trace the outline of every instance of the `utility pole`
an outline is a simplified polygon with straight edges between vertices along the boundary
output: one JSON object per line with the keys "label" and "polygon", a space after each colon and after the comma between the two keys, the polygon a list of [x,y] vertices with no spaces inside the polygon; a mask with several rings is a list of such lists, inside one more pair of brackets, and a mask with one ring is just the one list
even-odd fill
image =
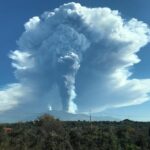
{"label": "utility pole", "polygon": [[91,110],[90,111],[90,115],[89,113],[90,117],[90,127],[92,130],[92,121]]}

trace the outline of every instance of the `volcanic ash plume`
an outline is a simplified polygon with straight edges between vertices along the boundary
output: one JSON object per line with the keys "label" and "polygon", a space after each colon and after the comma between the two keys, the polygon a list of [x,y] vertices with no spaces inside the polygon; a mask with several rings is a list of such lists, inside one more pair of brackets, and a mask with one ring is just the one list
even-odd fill
{"label": "volcanic ash plume", "polygon": [[48,110],[61,110],[73,113],[88,112],[90,109],[93,112],[99,112],[105,109],[115,107],[120,107],[140,104],[150,99],[150,79],[139,79],[135,78],[134,74],[130,68],[133,67],[141,61],[137,54],[150,40],[150,31],[148,25],[134,18],[127,20],[123,19],[119,12],[116,10],[112,10],[109,8],[88,8],[76,3],[67,3],[52,11],[48,11],[42,14],[40,17],[36,16],[30,19],[25,25],[25,30],[17,42],[18,45],[17,50],[11,51],[9,56],[12,61],[12,65],[15,69],[15,76],[19,82],[8,85],[0,91],[0,110],[4,111],[16,108],[21,110],[25,109],[37,112]]}

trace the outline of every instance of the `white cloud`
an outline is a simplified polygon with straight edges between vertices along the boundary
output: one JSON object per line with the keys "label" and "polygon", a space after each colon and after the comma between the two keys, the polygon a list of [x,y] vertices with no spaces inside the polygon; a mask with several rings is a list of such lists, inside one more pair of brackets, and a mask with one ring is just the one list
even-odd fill
{"label": "white cloud", "polygon": [[13,61],[12,66],[18,70],[25,70],[31,68],[32,68],[34,61],[33,63],[33,59],[30,58],[31,55],[27,52],[21,52],[17,50],[16,50],[9,55],[9,56],[14,62]]}
{"label": "white cloud", "polygon": [[13,108],[17,106],[19,103],[18,99],[20,99],[23,95],[22,90],[23,92],[22,86],[19,84],[13,84],[9,85],[3,89],[0,90],[0,112],[2,112]]}

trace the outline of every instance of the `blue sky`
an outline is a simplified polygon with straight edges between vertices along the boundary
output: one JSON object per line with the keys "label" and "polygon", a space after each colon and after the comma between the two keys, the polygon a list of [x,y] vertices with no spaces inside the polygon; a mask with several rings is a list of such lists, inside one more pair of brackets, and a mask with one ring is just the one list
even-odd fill
{"label": "blue sky", "polygon": [[[8,57],[9,52],[12,50],[17,49],[16,41],[18,40],[24,30],[24,23],[28,21],[32,16],[37,16],[41,15],[44,11],[51,10],[58,7],[64,3],[70,2],[72,1],[60,0],[54,0],[56,1],[48,0],[43,0],[45,1],[39,0],[15,0],[11,1],[5,0],[0,0],[0,20],[1,18],[0,39],[1,42],[0,47],[0,71],[1,73],[0,78],[0,87],[4,87],[7,84],[16,82],[14,75],[14,68],[11,67],[11,61]],[[89,7],[109,7],[112,9],[116,9],[120,11],[123,18],[129,19],[134,17],[145,22],[150,25],[150,18],[149,14],[150,6],[150,1],[146,0],[145,1],[139,0],[127,0],[123,1],[117,0],[81,0],[74,2],[79,2],[83,5]],[[108,115],[112,115],[117,116],[121,118],[125,118],[127,117],[138,120],[150,120],[148,115],[150,106],[150,102],[146,102],[146,103],[139,105],[115,109],[110,109],[103,112]],[[133,76],[131,77],[142,78],[150,78],[150,68],[149,70],[150,62],[149,58],[150,54],[150,43],[140,51],[138,55],[142,61],[136,65],[132,68]]]}

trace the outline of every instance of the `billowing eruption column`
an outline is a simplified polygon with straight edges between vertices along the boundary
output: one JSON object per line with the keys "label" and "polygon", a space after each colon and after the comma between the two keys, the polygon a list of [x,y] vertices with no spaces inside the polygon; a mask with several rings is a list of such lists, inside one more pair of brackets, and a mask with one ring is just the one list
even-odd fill
{"label": "billowing eruption column", "polygon": [[75,77],[78,70],[80,66],[79,58],[78,55],[72,52],[70,52],[63,56],[62,56],[58,59],[57,68],[58,69],[57,76],[57,83],[59,88],[60,94],[62,101],[62,106],[64,111],[72,113],[75,113],[77,109],[77,107],[73,100],[76,96],[75,89]]}

